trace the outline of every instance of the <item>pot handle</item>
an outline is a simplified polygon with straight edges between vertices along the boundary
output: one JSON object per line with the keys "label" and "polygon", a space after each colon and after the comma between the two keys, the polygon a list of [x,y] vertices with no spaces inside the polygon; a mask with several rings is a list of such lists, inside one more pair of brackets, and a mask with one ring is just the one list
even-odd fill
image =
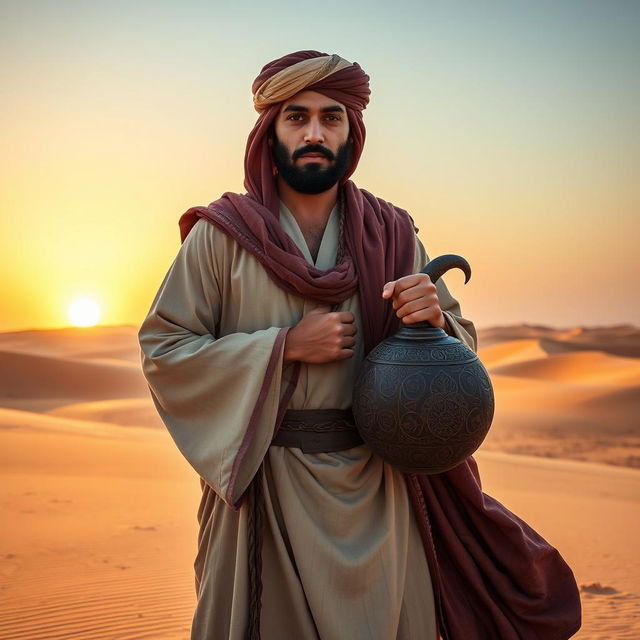
{"label": "pot handle", "polygon": [[[428,275],[434,284],[444,273],[453,268],[459,268],[465,273],[465,285],[471,277],[471,269],[469,264],[466,259],[461,256],[453,254],[446,254],[433,259],[422,269],[421,273]],[[434,328],[427,320],[422,322],[407,325],[403,325],[406,330],[412,328],[419,329]]]}
{"label": "pot handle", "polygon": [[446,254],[433,259],[422,269],[421,273],[428,275],[434,284],[444,273],[453,268],[459,268],[465,273],[465,285],[471,277],[471,268],[466,259],[461,256],[453,254]]}

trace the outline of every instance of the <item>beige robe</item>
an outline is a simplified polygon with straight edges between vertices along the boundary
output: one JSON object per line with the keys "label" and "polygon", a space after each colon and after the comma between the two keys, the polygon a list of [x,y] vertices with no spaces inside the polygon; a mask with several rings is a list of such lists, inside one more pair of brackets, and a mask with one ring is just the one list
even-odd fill
{"label": "beige robe", "polygon": [[[139,332],[143,369],[158,411],[180,451],[199,474],[203,494],[197,517],[200,525],[195,570],[198,601],[192,624],[192,640],[243,639],[248,616],[247,509],[239,500],[257,471],[262,468],[265,508],[263,551],[261,632],[264,640],[294,639],[307,640],[436,640],[435,611],[428,567],[402,474],[383,462],[364,445],[336,453],[304,454],[299,448],[270,447],[279,401],[287,385],[290,366],[282,364],[285,332],[318,304],[278,289],[255,258],[208,221],[199,219],[185,240],[164,279]],[[327,364],[302,364],[299,380],[288,409],[349,409],[354,380],[363,357],[361,318],[357,294],[338,307],[354,313],[359,333],[354,358]],[[447,330],[475,349],[474,325],[460,316],[460,308],[440,279],[437,286],[440,304],[448,321]],[[322,270],[335,266],[339,227],[336,209],[327,224],[315,265]],[[280,221],[310,263],[314,263],[294,217],[283,206]],[[415,272],[428,261],[423,245],[417,240]]]}

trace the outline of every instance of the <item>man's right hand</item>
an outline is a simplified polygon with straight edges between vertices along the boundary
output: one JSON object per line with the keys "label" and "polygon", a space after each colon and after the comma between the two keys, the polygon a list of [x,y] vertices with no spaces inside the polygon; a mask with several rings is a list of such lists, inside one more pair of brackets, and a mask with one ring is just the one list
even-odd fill
{"label": "man's right hand", "polygon": [[353,356],[354,352],[352,348],[355,343],[356,328],[354,315],[349,311],[331,312],[331,306],[321,306],[307,313],[297,325],[289,330],[286,337],[284,349],[284,358],[285,362],[298,361],[309,363],[325,363],[349,358]]}

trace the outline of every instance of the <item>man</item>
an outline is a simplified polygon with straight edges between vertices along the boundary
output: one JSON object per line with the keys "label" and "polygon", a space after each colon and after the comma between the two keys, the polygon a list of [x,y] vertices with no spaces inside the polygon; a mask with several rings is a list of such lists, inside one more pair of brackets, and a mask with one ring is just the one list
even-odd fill
{"label": "man", "polygon": [[245,195],[227,193],[209,206],[191,208],[179,220],[183,245],[164,279],[139,332],[143,367],[155,405],[181,452],[199,474],[203,493],[198,515],[200,529],[195,567],[198,601],[192,624],[192,639],[244,638],[349,639],[500,640],[569,638],[579,627],[579,602],[573,576],[556,551],[514,515],[482,493],[473,459],[438,477],[406,476],[374,455],[359,438],[350,415],[352,385],[365,354],[401,323],[428,320],[475,349],[475,331],[441,281],[435,285],[419,271],[428,260],[408,213],[357,188],[349,179],[356,167],[366,139],[362,113],[369,100],[368,77],[356,63],[314,51],[300,51],[268,63],[253,83],[254,104],[260,115],[248,140],[245,159]]}

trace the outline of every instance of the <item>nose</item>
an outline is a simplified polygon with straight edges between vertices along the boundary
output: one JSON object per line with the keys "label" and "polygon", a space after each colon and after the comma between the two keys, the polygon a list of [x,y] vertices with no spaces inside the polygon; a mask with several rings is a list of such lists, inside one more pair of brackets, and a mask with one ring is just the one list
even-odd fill
{"label": "nose", "polygon": [[305,144],[322,144],[324,141],[324,137],[320,123],[318,119],[314,118],[310,118],[307,125],[305,132],[304,138]]}

